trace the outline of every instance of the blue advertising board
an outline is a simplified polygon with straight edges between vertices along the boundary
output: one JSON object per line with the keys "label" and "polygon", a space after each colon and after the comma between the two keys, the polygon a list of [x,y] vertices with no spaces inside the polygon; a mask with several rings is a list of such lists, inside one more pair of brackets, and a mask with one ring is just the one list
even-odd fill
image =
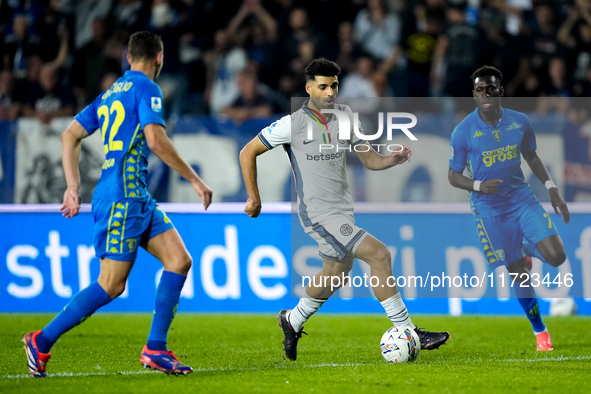
{"label": "blue advertising board", "polygon": [[[207,213],[200,212],[196,205],[162,204],[182,236],[195,262],[184,287],[179,312],[273,312],[294,306],[300,293],[301,276],[314,275],[321,263],[315,243],[297,226],[292,226],[289,204],[277,204],[280,209],[269,209],[255,220],[241,213],[242,204],[218,204],[219,208]],[[423,204],[423,210],[412,204],[393,204],[394,208],[379,212],[374,209],[357,209],[357,223],[385,243],[392,253],[395,277],[412,276],[421,277],[427,285],[413,288],[400,285],[400,290],[411,313],[451,313],[516,314],[522,312],[518,303],[510,297],[508,290],[499,290],[496,272],[489,271],[477,237],[472,216],[467,211],[466,204],[434,204]],[[0,211],[3,234],[0,240],[0,312],[55,312],[60,310],[72,295],[98,278],[99,262],[94,256],[92,215],[87,210],[69,221],[46,207],[41,211],[19,211],[18,205]],[[571,223],[566,225],[552,215],[565,243],[568,260],[560,269],[538,265],[541,275],[572,274],[572,283],[566,291],[554,284],[538,288],[542,312],[547,313],[550,298],[568,295],[576,297],[579,314],[591,314],[591,214],[588,205],[574,205]],[[155,258],[141,251],[130,276],[126,291],[120,298],[102,310],[113,312],[152,312],[156,286],[162,267]],[[340,289],[323,308],[323,312],[362,313],[381,313],[382,308],[366,289]],[[435,286],[433,276],[464,275],[484,277],[485,286],[481,288]],[[357,263],[350,275],[363,276],[364,270]],[[457,207],[445,213],[439,213],[448,206]],[[492,276],[496,282],[491,285]]]}

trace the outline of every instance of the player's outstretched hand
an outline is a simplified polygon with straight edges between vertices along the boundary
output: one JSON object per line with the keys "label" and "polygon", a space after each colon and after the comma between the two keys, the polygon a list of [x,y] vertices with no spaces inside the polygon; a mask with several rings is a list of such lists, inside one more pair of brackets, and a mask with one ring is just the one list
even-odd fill
{"label": "player's outstretched hand", "polygon": [[503,182],[503,180],[497,179],[492,179],[490,180],[484,181],[480,186],[480,191],[483,193],[487,194],[491,194],[497,191],[498,187],[498,184]]}
{"label": "player's outstretched hand", "polygon": [[204,209],[207,210],[207,209],[211,203],[212,199],[212,192],[209,188],[203,181],[199,179],[199,180],[192,183],[192,187],[197,193],[201,199],[203,203]]}
{"label": "player's outstretched hand", "polygon": [[74,187],[68,187],[64,194],[63,204],[59,211],[61,212],[63,216],[67,218],[71,218],[75,216],[79,213],[80,207],[80,198],[78,189]]}
{"label": "player's outstretched hand", "polygon": [[406,162],[410,162],[412,158],[412,154],[411,149],[407,146],[403,146],[403,150],[399,151],[392,152],[389,158],[391,160],[392,164],[397,165],[402,164]]}
{"label": "player's outstretched hand", "polygon": [[549,191],[552,205],[556,213],[557,214],[562,216],[564,222],[568,224],[570,220],[570,213],[567,206],[566,202],[560,194],[557,188],[551,188]]}
{"label": "player's outstretched hand", "polygon": [[249,216],[254,218],[258,217],[261,211],[262,206],[260,201],[254,201],[253,199],[249,198],[248,199],[245,206],[244,212],[248,214]]}

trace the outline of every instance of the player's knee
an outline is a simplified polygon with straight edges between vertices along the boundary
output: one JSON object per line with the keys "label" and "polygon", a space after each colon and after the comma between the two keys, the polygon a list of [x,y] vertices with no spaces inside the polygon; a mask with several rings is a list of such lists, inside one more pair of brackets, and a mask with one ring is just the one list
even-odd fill
{"label": "player's knee", "polygon": [[114,299],[120,296],[125,290],[126,286],[126,282],[124,281],[122,282],[113,282],[107,283],[104,287],[103,285],[105,292],[112,298],[110,299]]}
{"label": "player's knee", "polygon": [[193,262],[192,258],[189,254],[185,254],[182,256],[175,262],[174,267],[174,271],[181,274],[186,275],[192,266]]}
{"label": "player's knee", "polygon": [[389,250],[384,246],[379,248],[376,252],[376,263],[380,266],[384,266],[384,267],[392,265],[391,264],[391,254]]}

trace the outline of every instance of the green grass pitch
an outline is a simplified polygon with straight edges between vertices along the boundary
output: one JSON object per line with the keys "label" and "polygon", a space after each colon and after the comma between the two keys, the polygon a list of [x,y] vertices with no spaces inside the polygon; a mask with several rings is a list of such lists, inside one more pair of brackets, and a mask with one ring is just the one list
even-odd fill
{"label": "green grass pitch", "polygon": [[379,340],[389,326],[388,320],[382,315],[328,315],[320,313],[305,325],[308,335],[300,341],[298,361],[292,363],[282,358],[282,335],[273,315],[178,314],[169,337],[169,345],[181,360],[196,369],[191,375],[175,377],[143,369],[138,360],[149,328],[151,316],[147,314],[97,314],[64,336],[52,350],[53,357],[48,366],[49,378],[36,380],[28,375],[25,356],[20,340],[27,331],[41,327],[51,319],[51,314],[0,314],[0,393],[181,393],[185,392],[220,393],[258,392],[265,393],[348,393],[401,392],[424,393],[534,392],[562,393],[591,392],[591,317],[544,318],[553,338],[555,350],[551,352],[535,352],[535,341],[529,323],[524,317],[442,316],[414,315],[413,322],[419,326],[435,330],[445,329],[453,333],[447,345],[436,351],[423,351],[415,363],[392,365],[385,363],[379,351]]}

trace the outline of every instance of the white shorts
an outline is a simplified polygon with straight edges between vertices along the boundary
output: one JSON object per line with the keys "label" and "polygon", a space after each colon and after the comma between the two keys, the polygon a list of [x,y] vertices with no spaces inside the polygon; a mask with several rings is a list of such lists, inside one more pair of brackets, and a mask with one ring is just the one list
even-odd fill
{"label": "white shorts", "polygon": [[348,257],[354,256],[355,252],[358,247],[368,234],[365,230],[356,226],[355,221],[353,216],[339,213],[337,213],[321,223],[316,223],[314,226],[304,227],[305,232],[318,242],[319,248],[319,256],[325,259],[336,261],[340,261]]}

